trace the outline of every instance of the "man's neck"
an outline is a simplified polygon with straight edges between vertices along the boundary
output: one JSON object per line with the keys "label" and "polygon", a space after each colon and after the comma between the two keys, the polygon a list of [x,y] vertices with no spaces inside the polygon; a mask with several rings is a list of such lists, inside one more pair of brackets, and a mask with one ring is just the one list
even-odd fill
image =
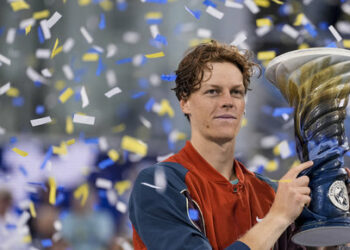
{"label": "man's neck", "polygon": [[231,180],[236,178],[233,167],[234,154],[235,142],[234,140],[227,142],[223,143],[219,143],[207,140],[203,138],[191,137],[191,143],[200,155],[212,166],[222,175],[228,180]]}

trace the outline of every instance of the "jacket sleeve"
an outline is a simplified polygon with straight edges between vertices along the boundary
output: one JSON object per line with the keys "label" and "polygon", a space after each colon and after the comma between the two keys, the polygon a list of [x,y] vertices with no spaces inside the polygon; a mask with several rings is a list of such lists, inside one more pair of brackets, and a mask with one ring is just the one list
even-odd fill
{"label": "jacket sleeve", "polygon": [[[155,169],[160,166],[153,166],[140,172],[135,182],[129,201],[129,216],[135,230],[148,250],[165,249],[173,250],[178,249],[202,249],[200,250],[212,249],[209,241],[190,218],[190,213],[188,209],[188,201],[183,191],[187,189],[184,179],[185,174],[181,174],[168,167],[164,167],[166,182],[166,188],[163,190],[154,185],[154,177]],[[239,242],[232,245],[233,248],[227,248],[232,250],[237,249],[245,250],[250,248],[242,248]]]}

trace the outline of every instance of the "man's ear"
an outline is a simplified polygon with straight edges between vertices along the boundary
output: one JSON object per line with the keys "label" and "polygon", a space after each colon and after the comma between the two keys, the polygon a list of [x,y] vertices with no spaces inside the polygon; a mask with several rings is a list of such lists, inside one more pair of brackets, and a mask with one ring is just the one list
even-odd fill
{"label": "man's ear", "polygon": [[180,106],[182,110],[182,111],[184,114],[188,114],[189,116],[190,112],[189,104],[188,100],[181,99],[180,102]]}

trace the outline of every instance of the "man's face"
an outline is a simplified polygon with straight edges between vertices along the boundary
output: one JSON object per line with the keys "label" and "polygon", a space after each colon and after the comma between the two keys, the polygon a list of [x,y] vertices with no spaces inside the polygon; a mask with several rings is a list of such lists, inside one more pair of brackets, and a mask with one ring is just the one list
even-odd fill
{"label": "man's face", "polygon": [[183,113],[189,114],[192,134],[192,139],[198,138],[223,143],[234,140],[238,133],[241,125],[241,121],[245,107],[245,88],[243,84],[243,77],[241,71],[233,64],[228,62],[218,63],[211,63],[212,68],[211,77],[208,79],[210,72],[205,72],[204,79],[199,90],[193,92],[187,100],[181,100],[180,103]]}

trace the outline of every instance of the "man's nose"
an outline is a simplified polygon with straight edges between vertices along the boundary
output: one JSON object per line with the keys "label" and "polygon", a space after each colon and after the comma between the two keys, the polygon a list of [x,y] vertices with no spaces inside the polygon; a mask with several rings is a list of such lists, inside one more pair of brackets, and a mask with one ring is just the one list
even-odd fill
{"label": "man's nose", "polygon": [[224,92],[221,99],[221,106],[227,108],[232,108],[234,104],[233,101],[233,97],[232,97],[230,92]]}

